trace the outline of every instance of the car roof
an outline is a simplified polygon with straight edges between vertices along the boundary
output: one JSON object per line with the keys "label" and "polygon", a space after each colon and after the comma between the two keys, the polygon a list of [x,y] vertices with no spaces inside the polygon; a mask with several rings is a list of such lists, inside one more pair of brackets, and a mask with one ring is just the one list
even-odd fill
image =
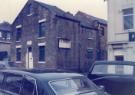
{"label": "car roof", "polygon": [[62,79],[70,78],[84,76],[82,75],[77,73],[73,73],[61,72],[32,72],[21,70],[1,70],[1,72],[4,72],[17,74],[21,75],[19,74],[23,75],[27,75],[39,80],[44,81],[49,81],[53,80]]}
{"label": "car roof", "polygon": [[97,64],[95,65],[100,64],[116,64],[123,65],[121,64],[130,65],[135,65],[135,62],[133,61],[97,61],[93,64]]}

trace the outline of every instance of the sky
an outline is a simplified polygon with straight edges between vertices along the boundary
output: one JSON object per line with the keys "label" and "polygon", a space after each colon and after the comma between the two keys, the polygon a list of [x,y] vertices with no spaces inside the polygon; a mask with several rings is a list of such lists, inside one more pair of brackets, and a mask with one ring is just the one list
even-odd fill
{"label": "sky", "polygon": [[[43,2],[47,4],[54,5],[62,9],[67,12],[68,11],[72,13],[72,14],[76,14],[77,11],[81,11],[93,16],[98,17],[103,19],[107,19],[107,7],[106,2],[103,1],[105,0],[35,0],[38,1]],[[8,23],[12,23],[18,14],[25,4],[26,4],[27,0],[0,0],[0,22],[5,21],[10,22]]]}

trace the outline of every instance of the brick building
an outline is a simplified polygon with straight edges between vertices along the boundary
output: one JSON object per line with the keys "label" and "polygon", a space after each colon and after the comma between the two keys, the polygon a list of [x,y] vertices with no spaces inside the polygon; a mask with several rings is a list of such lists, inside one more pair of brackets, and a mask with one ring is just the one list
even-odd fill
{"label": "brick building", "polygon": [[37,1],[29,0],[14,21],[12,27],[13,33],[12,38],[11,54],[12,54],[11,58],[14,63],[18,66],[22,68],[22,67],[29,68],[60,68],[78,70],[82,70],[87,67],[89,67],[91,63],[95,61],[96,47],[96,38],[95,34],[96,34],[95,30],[91,26],[87,26],[87,24],[79,20],[79,19],[68,12],[65,12],[55,6],[48,5]]}
{"label": "brick building", "polygon": [[[76,13],[75,17],[80,21],[81,21],[81,29],[82,33],[84,30],[84,35],[79,37],[81,37],[80,43],[81,42],[83,50],[82,49],[81,55],[82,59],[81,60],[82,62],[80,63],[87,63],[82,67],[87,69],[88,69],[95,60],[97,61],[102,60],[107,60],[107,22],[104,20],[87,14],[83,12],[80,11]],[[93,51],[93,59],[92,57],[93,61],[88,55],[86,58],[85,54],[89,54],[91,52]],[[84,59],[88,61],[85,62],[83,61]],[[83,51],[86,51],[87,49],[87,53]],[[84,42],[81,41],[85,40],[84,41]],[[87,38],[89,39],[86,39]]]}
{"label": "brick building", "polygon": [[4,23],[0,23],[0,64],[1,62],[2,61],[10,59],[10,52],[11,38],[11,27],[9,23],[7,22],[2,22]]}

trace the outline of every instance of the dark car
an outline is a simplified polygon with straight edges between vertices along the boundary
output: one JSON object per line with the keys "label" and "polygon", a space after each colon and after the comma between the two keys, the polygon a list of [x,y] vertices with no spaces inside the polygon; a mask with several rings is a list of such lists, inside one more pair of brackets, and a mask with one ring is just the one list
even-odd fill
{"label": "dark car", "polygon": [[0,73],[0,91],[7,93],[10,95],[108,95],[102,89],[98,87],[91,81],[85,76],[81,75],[82,74],[72,73],[62,72],[58,71],[58,72],[49,71],[49,72],[33,70],[32,71],[28,70],[1,70]]}
{"label": "dark car", "polygon": [[13,94],[0,90],[0,95],[15,95],[12,93]]}
{"label": "dark car", "polygon": [[96,84],[100,86],[104,86],[107,92],[111,94],[112,95],[135,95],[135,62],[125,61],[98,61],[93,64],[93,65],[90,69],[89,73],[88,74],[88,78],[90,79]]}

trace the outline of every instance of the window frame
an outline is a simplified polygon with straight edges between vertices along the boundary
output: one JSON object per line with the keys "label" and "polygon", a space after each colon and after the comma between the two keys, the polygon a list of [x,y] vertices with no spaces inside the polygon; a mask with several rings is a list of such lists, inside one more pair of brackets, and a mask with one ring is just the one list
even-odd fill
{"label": "window frame", "polygon": [[33,13],[33,6],[34,5],[30,4],[28,5],[27,16],[31,16]]}
{"label": "window frame", "polygon": [[[122,10],[123,14],[123,29],[126,30],[134,29],[134,8],[126,8]],[[130,29],[130,26],[126,27],[125,26],[125,22],[128,22],[124,19],[128,18],[126,17],[131,18],[132,16],[132,25]],[[124,11],[130,10],[128,9],[131,9],[131,13],[127,13],[125,12],[124,14]]]}
{"label": "window frame", "polygon": [[40,38],[45,37],[46,33],[46,29],[45,31],[46,27],[44,20],[43,22],[39,22],[38,25],[38,38]]}
{"label": "window frame", "polygon": [[7,33],[7,40],[11,40],[11,33]]}
{"label": "window frame", "polygon": [[[23,80],[23,75],[15,74],[13,73],[3,72],[5,76],[4,79],[3,83],[4,85],[3,92],[13,95],[19,95],[19,93],[17,93],[10,91],[7,89],[5,89],[7,84],[6,82],[8,78],[8,77],[13,76],[18,76],[22,77]],[[22,84],[22,83],[21,82],[21,84]]]}
{"label": "window frame", "polygon": [[[92,48],[87,48],[86,52],[87,50],[87,58],[93,60],[94,56],[94,49]],[[88,55],[92,54],[91,55],[91,56]]]}
{"label": "window frame", "polygon": [[[45,59],[46,50],[45,52],[46,49],[45,45],[42,45],[38,46],[38,60],[39,62],[37,63],[45,63],[46,59],[45,61],[46,57]],[[41,48],[42,46],[43,48],[41,49],[44,49],[44,51],[44,52],[42,53],[41,51],[43,51],[43,50],[42,50],[40,51]],[[45,54],[43,55],[45,56],[41,55],[42,54]],[[43,59],[43,60],[40,59],[44,58]],[[43,56],[43,57],[42,58],[42,56]]]}
{"label": "window frame", "polygon": [[22,33],[22,27],[18,28],[16,30],[16,41],[21,41]]}
{"label": "window frame", "polygon": [[[39,95],[38,88],[37,84],[38,86],[37,81],[37,80],[31,76],[27,75],[23,75],[23,78],[26,79],[29,77],[29,78],[33,79],[35,87],[37,88],[35,88],[36,90],[36,95]],[[30,81],[30,80],[29,79],[29,81]]]}
{"label": "window frame", "polygon": [[[22,48],[20,47],[19,48],[16,48],[16,61],[21,61],[22,60],[21,55],[22,55]],[[18,53],[19,53],[19,57],[18,57]],[[17,50],[20,49],[20,50]],[[17,52],[20,51],[20,52]],[[19,58],[19,59],[18,59]]]}
{"label": "window frame", "polygon": [[6,82],[7,78],[13,75],[14,76],[21,76],[22,77],[22,81],[21,86],[22,87],[19,92],[18,94],[15,93],[11,91],[9,91],[4,88],[0,89],[0,91],[3,91],[1,92],[6,93],[10,95],[21,95],[20,94],[23,88],[23,79],[26,79],[26,77],[32,77],[30,78],[34,80],[34,84],[36,92],[36,93],[34,94],[39,95],[38,88],[37,80],[31,76],[22,74],[11,73],[7,72],[2,72],[4,75],[3,83],[5,88],[6,86]]}

